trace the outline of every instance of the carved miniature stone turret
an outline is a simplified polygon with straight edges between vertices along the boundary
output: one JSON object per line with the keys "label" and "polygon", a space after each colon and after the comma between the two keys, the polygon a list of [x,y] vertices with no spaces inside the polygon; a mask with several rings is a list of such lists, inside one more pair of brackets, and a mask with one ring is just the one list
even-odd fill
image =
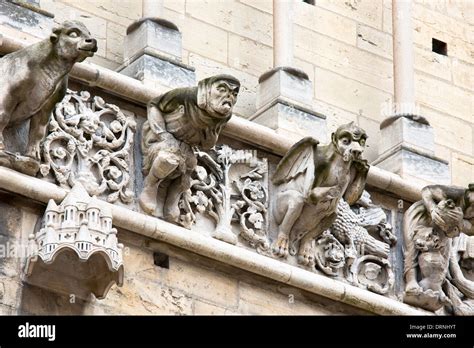
{"label": "carved miniature stone turret", "polygon": [[[66,275],[75,281],[64,279],[59,282],[61,286],[52,290],[70,294],[77,294],[82,297],[86,297],[91,292],[99,299],[105,297],[110,286],[116,282],[120,287],[123,282],[123,268],[122,253],[123,245],[117,242],[117,230],[112,227],[112,217],[110,211],[103,209],[97,199],[88,195],[82,184],[77,183],[58,207],[54,201],[50,200],[46,209],[42,224],[42,228],[35,234],[30,235],[30,253],[26,270],[28,281],[34,285],[49,288],[53,285],[57,285],[58,281],[52,282],[47,282],[58,271],[62,278]],[[48,277],[43,273],[46,269],[48,273]]]}

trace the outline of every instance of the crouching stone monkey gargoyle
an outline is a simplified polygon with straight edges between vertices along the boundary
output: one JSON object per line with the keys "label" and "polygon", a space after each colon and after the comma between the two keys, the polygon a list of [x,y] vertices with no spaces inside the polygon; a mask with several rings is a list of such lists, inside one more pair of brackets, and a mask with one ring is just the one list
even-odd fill
{"label": "crouching stone monkey gargoyle", "polygon": [[[48,38],[37,43],[5,56],[0,61],[0,164],[11,167],[32,175],[36,174],[39,168],[40,152],[40,143],[44,136],[50,115],[56,103],[62,100],[67,88],[68,74],[76,62],[80,62],[93,55],[97,50],[97,43],[85,26],[81,23],[76,21],[66,21],[54,29]],[[22,122],[30,119],[28,142],[25,156],[6,151],[3,133],[5,128]]]}
{"label": "crouching stone monkey gargoyle", "polygon": [[272,180],[276,188],[276,200],[274,210],[275,221],[278,225],[278,236],[273,245],[273,252],[281,257],[286,257],[289,253],[293,255],[297,254],[299,263],[310,266],[314,266],[314,239],[320,235],[331,226],[335,219],[338,201],[343,197],[349,204],[354,204],[361,196],[363,192],[369,167],[367,161],[361,158],[367,137],[365,131],[353,123],[349,123],[341,126],[333,133],[331,142],[324,146],[318,146],[318,141],[310,137],[305,138],[294,145],[282,159],[278,165]]}
{"label": "crouching stone monkey gargoyle", "polygon": [[[405,286],[404,301],[411,304],[435,311],[446,305],[451,306],[456,306],[456,301],[451,301],[459,296],[474,297],[474,282],[465,278],[461,271],[451,242],[462,233],[469,235],[474,235],[474,184],[470,184],[468,189],[453,186],[433,185],[423,188],[421,201],[415,203],[406,211],[404,221],[405,262]],[[453,287],[458,288],[453,291]]]}
{"label": "crouching stone monkey gargoyle", "polygon": [[[143,162],[144,188],[139,198],[140,205],[146,213],[158,216],[162,215],[165,220],[181,225],[180,214],[179,200],[182,194],[190,188],[191,176],[198,163],[192,147],[202,150],[209,150],[214,146],[221,131],[232,115],[233,106],[235,105],[240,87],[240,82],[235,78],[229,75],[218,75],[200,81],[197,87],[182,88],[174,89],[151,101],[148,108],[148,118],[143,127],[142,148],[144,158]],[[167,189],[163,207],[163,214],[157,211],[157,201],[158,187],[163,184]]]}

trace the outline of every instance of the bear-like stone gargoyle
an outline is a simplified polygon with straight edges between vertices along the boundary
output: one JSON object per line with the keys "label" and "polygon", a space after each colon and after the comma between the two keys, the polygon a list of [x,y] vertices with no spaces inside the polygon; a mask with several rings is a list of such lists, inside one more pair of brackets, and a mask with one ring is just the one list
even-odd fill
{"label": "bear-like stone gargoyle", "polygon": [[[2,78],[0,82],[0,164],[34,176],[38,172],[41,157],[40,150],[40,144],[45,134],[50,115],[56,103],[62,100],[66,93],[68,81],[68,74],[76,62],[81,62],[90,57],[97,51],[97,42],[83,24],[77,21],[65,21],[59,26],[54,28],[49,38],[7,55],[0,59],[0,74]],[[28,142],[25,156],[6,151],[4,138],[4,128],[19,124],[30,119]]]}

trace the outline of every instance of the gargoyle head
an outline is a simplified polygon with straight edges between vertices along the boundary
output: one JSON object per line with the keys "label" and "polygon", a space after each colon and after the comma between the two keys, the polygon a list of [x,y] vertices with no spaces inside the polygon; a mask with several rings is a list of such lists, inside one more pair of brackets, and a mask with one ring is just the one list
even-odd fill
{"label": "gargoyle head", "polygon": [[91,35],[89,31],[85,26],[85,25],[78,21],[65,21],[59,26],[54,28],[50,36],[50,40],[54,46],[57,55],[63,60],[70,62],[82,62],[88,57],[92,57],[97,50],[97,42]]}
{"label": "gargoyle head", "polygon": [[198,85],[198,91],[197,102],[199,107],[207,111],[212,115],[219,118],[226,118],[231,115],[233,107],[237,101],[237,97],[239,92],[240,86],[239,80],[232,76],[228,75],[215,75],[217,76],[210,77],[200,81]]}
{"label": "gargoyle head", "polygon": [[434,233],[432,228],[420,228],[415,231],[414,236],[414,240],[415,248],[423,252],[431,251],[439,249],[440,245],[440,240],[439,236]]}
{"label": "gargoyle head", "polygon": [[451,238],[455,237],[459,235],[462,229],[464,216],[463,211],[461,207],[456,206],[455,202],[451,199],[447,199],[439,202],[437,206],[437,209],[440,216],[444,221],[446,226],[440,227],[447,236]]}
{"label": "gargoyle head", "polygon": [[345,161],[360,160],[365,147],[367,137],[366,132],[361,128],[354,124],[352,121],[351,123],[340,126],[332,135],[332,142],[335,147],[337,152],[342,155]]}
{"label": "gargoyle head", "polygon": [[468,185],[468,187],[465,192],[464,199],[464,203],[465,209],[464,214],[464,218],[470,220],[474,220],[474,183],[472,183]]}

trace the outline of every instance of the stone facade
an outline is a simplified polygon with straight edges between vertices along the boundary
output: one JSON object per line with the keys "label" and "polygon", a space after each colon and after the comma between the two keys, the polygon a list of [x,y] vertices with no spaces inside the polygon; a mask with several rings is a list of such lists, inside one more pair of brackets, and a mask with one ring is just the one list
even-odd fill
{"label": "stone facade", "polygon": [[[403,261],[402,242],[392,245],[382,265],[390,264],[390,284],[376,295],[356,282],[329,279],[319,290],[311,290],[312,278],[298,272],[297,258],[290,258],[284,267],[292,267],[289,276],[259,270],[263,264],[243,267],[244,262],[230,256],[234,247],[268,258],[269,249],[265,242],[277,239],[277,226],[269,216],[276,188],[268,182],[283,154],[242,142],[224,132],[217,145],[258,152],[254,157],[265,161],[265,174],[258,172],[270,198],[260,211],[253,212],[253,226],[245,223],[243,230],[234,220],[229,228],[239,236],[235,246],[224,246],[218,251],[195,252],[192,241],[170,242],[157,231],[146,232],[153,223],[141,213],[138,198],[143,188],[142,161],[140,149],[141,130],[147,116],[145,105],[117,97],[112,92],[74,81],[69,88],[102,98],[100,103],[123,116],[122,125],[131,129],[127,139],[126,169],[121,170],[129,179],[123,190],[112,183],[107,191],[93,192],[125,212],[129,211],[144,219],[143,226],[126,225],[115,212],[118,241],[123,244],[123,262],[125,269],[122,286],[114,285],[103,300],[62,294],[30,284],[26,278],[21,277],[24,259],[13,256],[0,258],[0,313],[5,314],[292,314],[425,314],[429,312],[403,304]],[[329,1],[318,1],[316,6],[295,1],[294,36],[295,67],[307,73],[313,92],[304,110],[281,104],[290,129],[296,113],[303,119],[293,132],[279,132],[293,142],[307,135],[303,125],[308,114],[315,117],[328,128],[318,139],[325,143],[340,125],[353,121],[368,133],[365,156],[371,164],[379,155],[380,123],[385,117],[393,96],[391,1]],[[416,102],[433,127],[435,155],[449,162],[451,184],[465,187],[474,181],[474,156],[473,83],[470,72],[474,67],[472,38],[474,18],[467,2],[452,4],[414,1],[415,76]],[[179,66],[195,69],[177,82],[167,76],[167,87],[193,86],[196,81],[221,73],[231,74],[241,81],[241,87],[233,115],[249,119],[257,117],[258,78],[272,67],[272,1],[165,0],[163,17],[178,26],[182,40]],[[82,21],[97,41],[99,51],[86,61],[121,72],[126,64],[123,54],[127,28],[142,17],[142,1],[39,0],[40,8],[55,15],[54,19],[44,13],[35,13],[31,22],[12,25],[12,18],[0,18],[0,34],[28,42],[46,37],[53,25],[70,18]],[[30,197],[43,204],[21,198],[12,191],[1,195],[0,238],[1,245],[26,244],[30,234],[38,232],[46,201],[33,189]],[[402,238],[402,215],[414,200],[369,184],[368,189],[375,203],[382,207],[396,237]],[[203,198],[194,191],[195,231],[212,240],[210,221],[200,216]],[[448,56],[431,52],[432,37],[444,41],[448,44]],[[249,165],[246,172],[241,167],[231,175],[232,182],[256,168]],[[261,232],[260,239],[248,240],[243,234],[252,228]],[[140,68],[129,66],[127,75],[134,77]],[[124,194],[108,200],[106,194],[118,191]],[[68,190],[74,183],[65,181],[60,188]],[[41,179],[55,185],[54,175]],[[333,286],[341,296],[323,289]],[[237,195],[229,183],[228,195]],[[51,197],[59,203],[62,197]],[[151,56],[143,55],[142,63]],[[146,83],[147,76],[138,79]]]}

